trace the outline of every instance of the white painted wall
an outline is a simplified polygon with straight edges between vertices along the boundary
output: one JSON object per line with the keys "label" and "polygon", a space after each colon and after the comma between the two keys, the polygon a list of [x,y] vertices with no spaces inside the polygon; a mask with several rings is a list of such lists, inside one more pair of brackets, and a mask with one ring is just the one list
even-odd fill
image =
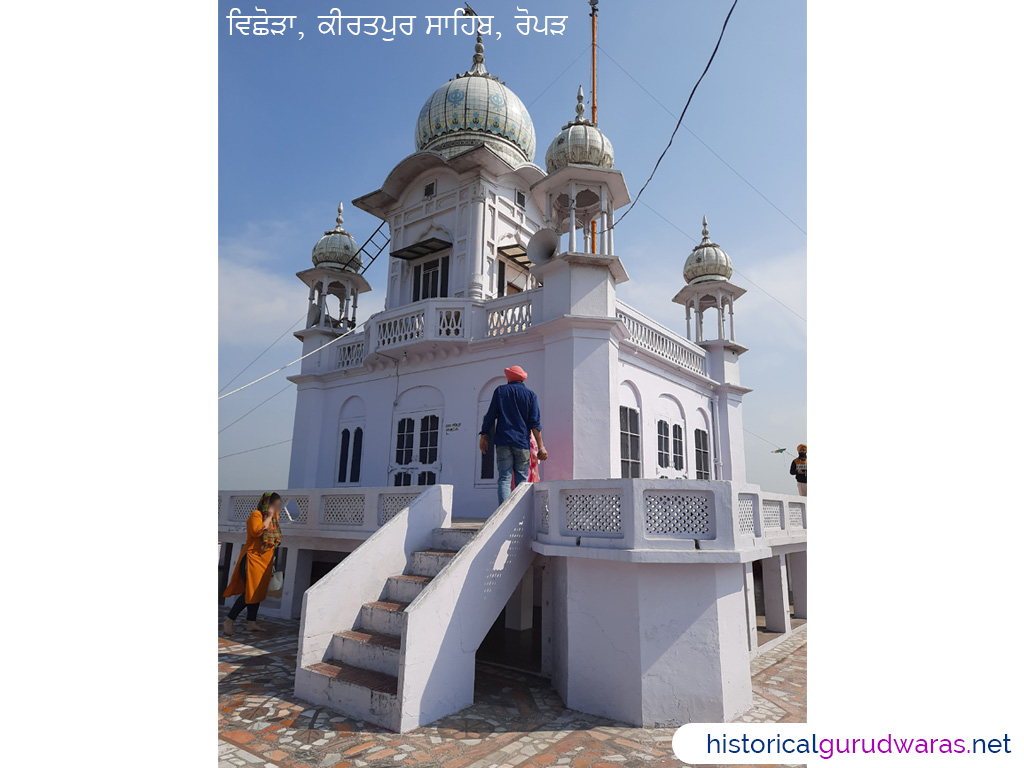
{"label": "white painted wall", "polygon": [[564,559],[567,574],[565,619],[568,635],[565,676],[566,703],[569,707],[648,727],[674,726],[687,722],[723,722],[751,707],[743,570],[742,564],[646,564],[599,561],[569,557]]}

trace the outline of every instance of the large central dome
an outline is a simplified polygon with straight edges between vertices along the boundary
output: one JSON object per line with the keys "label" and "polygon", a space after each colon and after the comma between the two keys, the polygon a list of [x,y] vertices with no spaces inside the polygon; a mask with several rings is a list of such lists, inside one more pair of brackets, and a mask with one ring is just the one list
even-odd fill
{"label": "large central dome", "polygon": [[534,160],[536,145],[534,126],[526,108],[517,96],[485,68],[482,39],[478,34],[473,66],[468,72],[458,75],[436,90],[420,110],[415,137],[417,150],[434,150],[447,159],[484,143],[514,166]]}

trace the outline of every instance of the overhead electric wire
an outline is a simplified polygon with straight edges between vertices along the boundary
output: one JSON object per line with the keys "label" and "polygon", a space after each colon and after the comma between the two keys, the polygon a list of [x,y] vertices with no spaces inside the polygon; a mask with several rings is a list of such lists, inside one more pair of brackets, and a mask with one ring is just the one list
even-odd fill
{"label": "overhead electric wire", "polygon": [[538,94],[529,102],[525,105],[528,109],[531,106],[542,96],[563,76],[567,73],[584,54],[591,50],[591,46],[589,43],[572,62],[567,66]]}
{"label": "overhead electric wire", "polygon": [[287,443],[292,442],[292,439],[288,439],[279,442],[237,452],[218,457],[218,460],[230,457],[244,454]]}
{"label": "overhead electric wire", "polygon": [[[800,231],[806,235],[806,231],[746,178],[720,155],[698,135],[686,125],[681,126],[689,133],[730,170]],[[674,117],[674,113],[603,48],[599,45],[598,47],[612,63],[616,65],[621,71],[670,115]]]}
{"label": "overhead electric wire", "polygon": [[223,428],[219,430],[218,435],[246,417],[257,409],[277,396],[290,388],[291,384],[289,384],[257,405],[235,420]]}
{"label": "overhead electric wire", "polygon": [[675,136],[678,131],[683,119],[696,91],[710,67],[717,53],[725,31],[738,0],[734,0],[726,17],[718,39],[710,57],[703,71],[692,89],[667,145],[657,160],[649,178],[641,188],[633,202],[622,216],[608,228],[612,229],[620,224],[633,208],[655,175],[662,160],[671,146]]}
{"label": "overhead electric wire", "polygon": [[349,330],[323,345],[279,368],[249,383],[218,397],[218,400],[223,399],[265,379],[279,372],[329,346],[344,338],[356,329],[351,327]]}
{"label": "overhead electric wire", "polygon": [[246,366],[240,371],[219,390],[218,394],[222,393],[234,381],[275,345],[297,325],[302,319],[306,317],[306,313],[302,313],[304,314],[298,319],[283,333]]}

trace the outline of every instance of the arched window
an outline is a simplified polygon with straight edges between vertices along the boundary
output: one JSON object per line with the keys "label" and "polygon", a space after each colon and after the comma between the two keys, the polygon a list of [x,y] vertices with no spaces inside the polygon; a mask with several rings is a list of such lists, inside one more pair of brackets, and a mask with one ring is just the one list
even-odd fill
{"label": "arched window", "polygon": [[360,425],[354,428],[343,428],[341,432],[341,448],[340,453],[338,483],[358,483],[360,478],[363,429]]}
{"label": "arched window", "polygon": [[633,382],[623,381],[619,386],[620,450],[621,473],[623,478],[638,478],[642,476],[641,442],[640,425],[640,400],[638,392]]}
{"label": "arched window", "polygon": [[443,395],[437,388],[419,385],[403,392],[398,399],[394,424],[393,462],[389,470],[391,484],[395,486],[430,485],[437,482],[441,466],[440,430]]}
{"label": "arched window", "polygon": [[676,396],[664,392],[658,398],[655,405],[658,421],[658,476],[664,478],[687,478],[686,465],[685,425],[686,421],[682,406]]}
{"label": "arched window", "polygon": [[339,430],[339,445],[337,479],[337,484],[354,485],[360,482],[363,438],[365,422],[365,406],[362,400],[357,395],[347,399],[341,408]]}

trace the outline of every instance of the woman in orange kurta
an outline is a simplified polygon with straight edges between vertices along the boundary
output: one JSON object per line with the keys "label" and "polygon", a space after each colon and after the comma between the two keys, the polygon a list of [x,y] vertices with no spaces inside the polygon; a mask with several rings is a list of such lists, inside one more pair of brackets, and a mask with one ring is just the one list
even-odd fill
{"label": "woman in orange kurta", "polygon": [[256,620],[260,602],[266,597],[271,576],[275,548],[280,544],[279,514],[281,506],[281,496],[275,492],[266,492],[261,498],[257,509],[249,516],[246,526],[247,538],[223,597],[239,595],[224,622],[224,633],[229,636],[233,634],[234,620],[241,613],[243,606],[247,611],[247,630],[259,630]]}

